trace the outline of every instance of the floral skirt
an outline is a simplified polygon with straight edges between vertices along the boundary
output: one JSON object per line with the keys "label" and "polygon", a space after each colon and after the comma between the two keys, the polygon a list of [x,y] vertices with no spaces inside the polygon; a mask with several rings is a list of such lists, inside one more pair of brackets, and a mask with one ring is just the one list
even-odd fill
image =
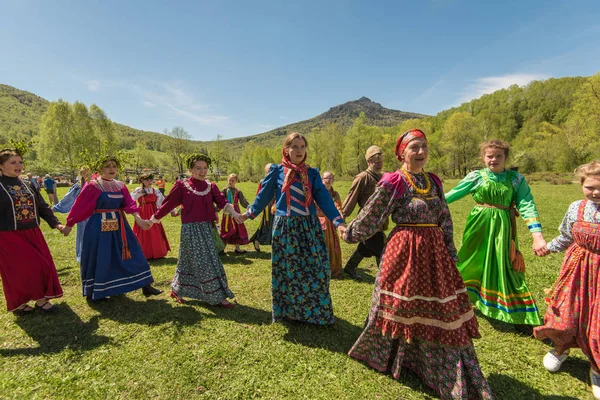
{"label": "floral skirt", "polygon": [[173,291],[180,297],[190,297],[214,305],[218,304],[227,298],[233,298],[235,294],[229,289],[225,271],[217,253],[212,236],[212,226],[211,222],[182,223],[179,256],[176,272],[171,286]]}
{"label": "floral skirt", "polygon": [[323,232],[317,216],[305,216],[284,217],[276,216],[274,222],[272,246],[272,290],[273,322],[283,319],[296,320],[316,324],[334,324],[334,319],[332,301],[329,293],[330,271],[328,255]]}

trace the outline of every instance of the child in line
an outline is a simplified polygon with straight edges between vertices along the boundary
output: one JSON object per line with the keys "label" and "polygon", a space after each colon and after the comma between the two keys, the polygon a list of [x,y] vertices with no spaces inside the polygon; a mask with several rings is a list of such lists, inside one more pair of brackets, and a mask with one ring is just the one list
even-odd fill
{"label": "child in line", "polygon": [[[337,277],[341,274],[342,268],[342,257],[339,236],[333,224],[319,207],[317,207],[317,212],[325,237],[330,263],[331,277]],[[333,189],[334,176],[332,172],[326,171],[322,175],[322,182],[329,193],[337,209],[341,212],[342,208],[342,203],[339,193]]]}
{"label": "child in line", "polygon": [[541,256],[566,250],[559,276],[549,293],[547,300],[549,304],[544,319],[545,325],[534,329],[534,335],[538,340],[551,339],[554,343],[554,349],[547,353],[543,361],[545,368],[551,372],[556,372],[568,356],[570,348],[580,348],[590,361],[590,377],[594,397],[600,400],[600,317],[599,313],[600,235],[600,161],[594,161],[579,167],[576,171],[580,181],[585,199],[576,201],[571,204],[559,228],[560,234],[547,245]]}
{"label": "child in line", "polygon": [[[260,245],[271,245],[272,241],[272,224],[275,210],[274,207],[274,200],[272,200],[267,207],[263,210],[261,220],[257,229],[250,239],[254,246],[256,252],[260,252]],[[269,163],[265,165],[265,176],[267,175],[270,169],[273,164]],[[257,195],[260,192],[264,178],[259,184],[257,191]]]}
{"label": "child in line", "polygon": [[480,145],[481,155],[486,168],[469,173],[457,186],[445,195],[449,204],[470,194],[477,203],[467,218],[461,249],[458,254],[459,261],[457,266],[465,283],[470,299],[485,316],[515,325],[516,330],[531,334],[532,326],[541,325],[538,309],[525,281],[523,257],[520,253],[516,236],[516,216],[520,213],[533,237],[533,250],[538,256],[544,251],[546,244],[543,235],[538,213],[530,188],[522,175],[515,171],[507,170],[505,166],[509,153],[509,144],[499,140],[491,140]]}
{"label": "child in line", "polygon": [[[224,212],[221,224],[221,238],[225,244],[231,244],[235,245],[235,253],[246,253],[246,250],[241,249],[239,245],[244,245],[249,243],[247,230],[244,224],[238,224],[229,213]],[[233,173],[228,176],[228,186],[222,190],[222,192],[228,203],[233,205],[234,210],[238,213],[240,213],[240,203],[244,208],[248,208],[249,204],[240,190],[235,187],[235,186],[238,181],[237,174]]]}

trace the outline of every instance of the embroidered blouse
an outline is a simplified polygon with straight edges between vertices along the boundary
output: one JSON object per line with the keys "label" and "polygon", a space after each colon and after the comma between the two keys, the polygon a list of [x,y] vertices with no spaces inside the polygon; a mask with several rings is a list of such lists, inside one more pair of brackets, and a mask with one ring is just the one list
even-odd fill
{"label": "embroidered blouse", "polygon": [[470,194],[474,194],[481,186],[484,182],[484,178],[481,173],[486,173],[490,180],[497,182],[504,182],[507,178],[507,174],[512,174],[509,178],[516,195],[515,199],[516,207],[531,233],[536,232],[542,232],[542,227],[539,218],[538,212],[532,196],[530,188],[525,179],[524,176],[515,171],[505,171],[501,173],[493,173],[487,169],[470,172],[459,184],[445,195],[447,202],[451,203],[460,199]]}
{"label": "embroidered blouse", "polygon": [[132,198],[136,201],[141,197],[142,197],[144,192],[147,194],[151,194],[153,193],[157,198],[156,202],[156,206],[159,207],[161,206],[165,198],[164,196],[158,189],[154,188],[147,188],[137,187],[131,194]]}
{"label": "embroidered blouse", "polygon": [[322,182],[318,169],[312,168],[308,169],[308,178],[312,187],[312,194],[314,201],[306,207],[301,205],[305,198],[300,178],[297,173],[290,188],[290,200],[285,193],[281,191],[284,180],[284,167],[281,165],[272,165],[267,175],[263,180],[261,184],[260,190],[251,206],[247,209],[246,214],[252,219],[256,218],[268,205],[274,197],[276,207],[275,216],[305,216],[317,214],[315,203],[316,202],[328,219],[332,221],[336,227],[345,221],[335,206],[328,191]]}
{"label": "embroidered blouse", "polygon": [[224,196],[215,183],[211,183],[205,180],[202,181],[192,178],[177,181],[161,206],[154,215],[154,219],[160,219],[167,215],[170,211],[181,205],[183,208],[181,215],[182,223],[206,222],[216,220],[217,218],[214,208],[213,203],[220,209],[224,208],[228,203]]}
{"label": "embroidered blouse", "polygon": [[[564,217],[562,222],[558,229],[561,234],[555,238],[549,243],[547,244],[547,248],[551,253],[565,251],[574,241],[572,233],[572,228],[574,223],[577,222],[578,216],[578,210],[580,205],[583,200],[579,200],[572,203],[569,207],[567,212]],[[590,201],[585,205],[583,219],[585,222],[600,223],[600,205],[594,203]]]}
{"label": "embroidered blouse", "polygon": [[237,188],[233,188],[225,187],[222,191],[223,194],[227,200],[230,204],[233,204],[235,196],[236,191],[237,192],[238,200],[240,205],[245,208],[248,208],[249,204],[242,192],[238,189]]}
{"label": "embroidered blouse", "polygon": [[95,212],[97,201],[100,196],[103,192],[109,193],[109,196],[122,196],[123,200],[122,208],[125,213],[132,214],[136,212],[140,213],[140,208],[137,207],[126,186],[123,182],[116,180],[106,180],[100,177],[85,184],[80,194],[76,199],[67,218],[67,226],[71,227],[78,223],[83,221],[92,216]]}
{"label": "embroidered blouse", "polygon": [[0,230],[4,231],[21,230],[34,228],[39,226],[40,218],[45,220],[51,228],[56,228],[60,223],[39,192],[29,181],[22,180],[18,177],[0,176]]}
{"label": "embroidered blouse", "polygon": [[[458,260],[457,253],[453,240],[453,225],[451,217],[439,179],[430,173],[431,191],[428,196],[418,194],[413,187],[406,182],[400,170],[392,173],[386,173],[379,182],[374,193],[360,211],[356,219],[349,224],[346,236],[349,242],[354,243],[368,239],[376,233],[380,231],[390,215],[395,224],[436,224],[441,228],[446,246],[450,255],[454,260]],[[411,178],[419,188],[426,188],[426,181],[424,174],[411,174]]]}

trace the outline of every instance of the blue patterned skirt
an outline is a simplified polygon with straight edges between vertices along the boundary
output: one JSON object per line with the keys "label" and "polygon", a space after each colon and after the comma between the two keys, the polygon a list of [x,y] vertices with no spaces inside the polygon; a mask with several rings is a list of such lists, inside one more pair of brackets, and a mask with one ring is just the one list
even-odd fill
{"label": "blue patterned skirt", "polygon": [[296,320],[316,324],[334,324],[334,319],[332,301],[329,293],[330,267],[325,239],[319,220],[317,216],[307,216],[283,217],[277,216],[274,221],[272,245],[272,290],[273,322],[283,319]]}
{"label": "blue patterned skirt", "polygon": [[225,271],[221,261],[218,256],[212,236],[212,223],[208,222],[182,223],[179,255],[177,269],[171,285],[173,291],[180,297],[189,297],[215,305],[220,303],[227,298],[233,298],[235,294],[229,289]]}

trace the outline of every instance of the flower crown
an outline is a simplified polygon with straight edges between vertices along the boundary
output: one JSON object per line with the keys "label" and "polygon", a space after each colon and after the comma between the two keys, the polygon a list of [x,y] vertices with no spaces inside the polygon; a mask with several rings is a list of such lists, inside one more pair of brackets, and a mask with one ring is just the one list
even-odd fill
{"label": "flower crown", "polygon": [[194,166],[195,162],[200,161],[204,161],[208,165],[206,166],[210,168],[211,164],[211,159],[208,155],[196,153],[189,155],[186,159],[186,165],[190,171]]}

